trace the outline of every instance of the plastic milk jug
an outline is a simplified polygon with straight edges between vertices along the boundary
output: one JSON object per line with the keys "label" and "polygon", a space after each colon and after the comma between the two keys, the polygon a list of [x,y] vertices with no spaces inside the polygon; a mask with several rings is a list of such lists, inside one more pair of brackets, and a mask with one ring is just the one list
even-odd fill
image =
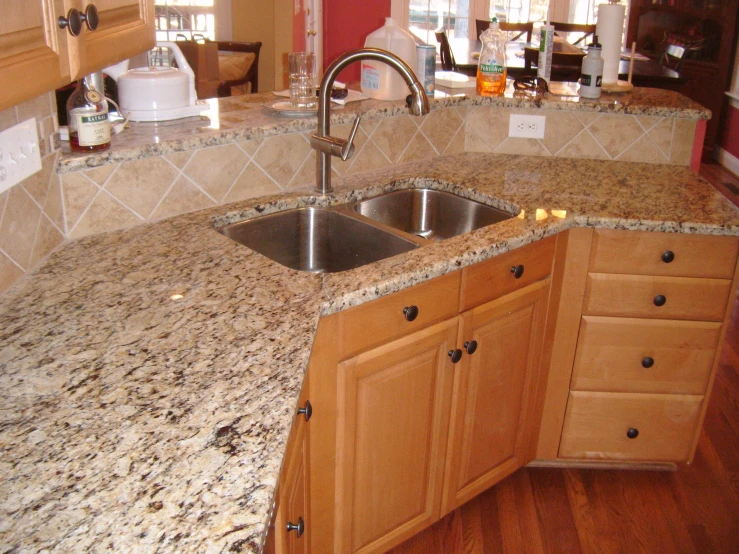
{"label": "plastic milk jug", "polygon": [[[372,60],[361,60],[361,91],[371,98],[379,100],[404,100],[410,93],[407,84],[398,72],[383,62]],[[416,43],[412,35],[400,28],[393,19],[387,18],[384,26],[369,34],[365,42],[365,47],[380,48],[391,52],[401,58],[415,71],[417,64]]]}

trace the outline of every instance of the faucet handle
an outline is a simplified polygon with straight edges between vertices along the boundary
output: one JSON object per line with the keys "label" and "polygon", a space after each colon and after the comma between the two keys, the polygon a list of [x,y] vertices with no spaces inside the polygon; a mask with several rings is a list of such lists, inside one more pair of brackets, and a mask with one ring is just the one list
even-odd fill
{"label": "faucet handle", "polygon": [[345,161],[353,155],[354,147],[353,143],[361,118],[361,113],[358,113],[354,121],[353,125],[346,143],[342,148],[340,154],[341,159]]}

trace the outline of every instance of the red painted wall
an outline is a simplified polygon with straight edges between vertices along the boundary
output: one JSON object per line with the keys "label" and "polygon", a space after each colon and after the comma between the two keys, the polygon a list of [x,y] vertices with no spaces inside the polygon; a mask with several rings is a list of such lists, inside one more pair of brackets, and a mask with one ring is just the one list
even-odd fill
{"label": "red painted wall", "polygon": [[[384,25],[385,18],[390,16],[391,10],[391,0],[324,0],[324,25],[323,29],[324,37],[324,56],[323,65],[324,69],[340,55],[348,50],[364,47],[364,42],[368,34]],[[359,63],[354,63],[340,74],[339,79],[344,82],[360,80]]]}
{"label": "red painted wall", "polygon": [[729,105],[724,123],[723,133],[721,139],[721,147],[733,156],[739,159],[739,109]]}

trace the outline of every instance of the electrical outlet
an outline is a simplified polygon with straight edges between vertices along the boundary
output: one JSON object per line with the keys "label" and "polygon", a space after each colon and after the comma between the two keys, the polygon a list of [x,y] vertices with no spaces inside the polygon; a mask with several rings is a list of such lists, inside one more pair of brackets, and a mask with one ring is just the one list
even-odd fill
{"label": "electrical outlet", "polygon": [[511,114],[509,122],[509,137],[544,139],[546,116],[532,115]]}
{"label": "electrical outlet", "polygon": [[0,133],[0,193],[4,191],[37,172],[41,170],[41,162],[39,144],[35,117],[31,118]]}

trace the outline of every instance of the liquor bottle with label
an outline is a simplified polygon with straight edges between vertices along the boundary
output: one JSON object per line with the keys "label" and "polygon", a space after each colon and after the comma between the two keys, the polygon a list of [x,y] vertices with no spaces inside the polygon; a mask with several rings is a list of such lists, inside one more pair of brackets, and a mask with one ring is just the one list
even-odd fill
{"label": "liquor bottle with label", "polygon": [[110,145],[110,126],[108,118],[108,106],[103,92],[98,90],[93,84],[93,76],[91,75],[79,80],[75,90],[69,98],[66,105],[70,144],[72,150],[84,152],[94,152],[108,149]]}

